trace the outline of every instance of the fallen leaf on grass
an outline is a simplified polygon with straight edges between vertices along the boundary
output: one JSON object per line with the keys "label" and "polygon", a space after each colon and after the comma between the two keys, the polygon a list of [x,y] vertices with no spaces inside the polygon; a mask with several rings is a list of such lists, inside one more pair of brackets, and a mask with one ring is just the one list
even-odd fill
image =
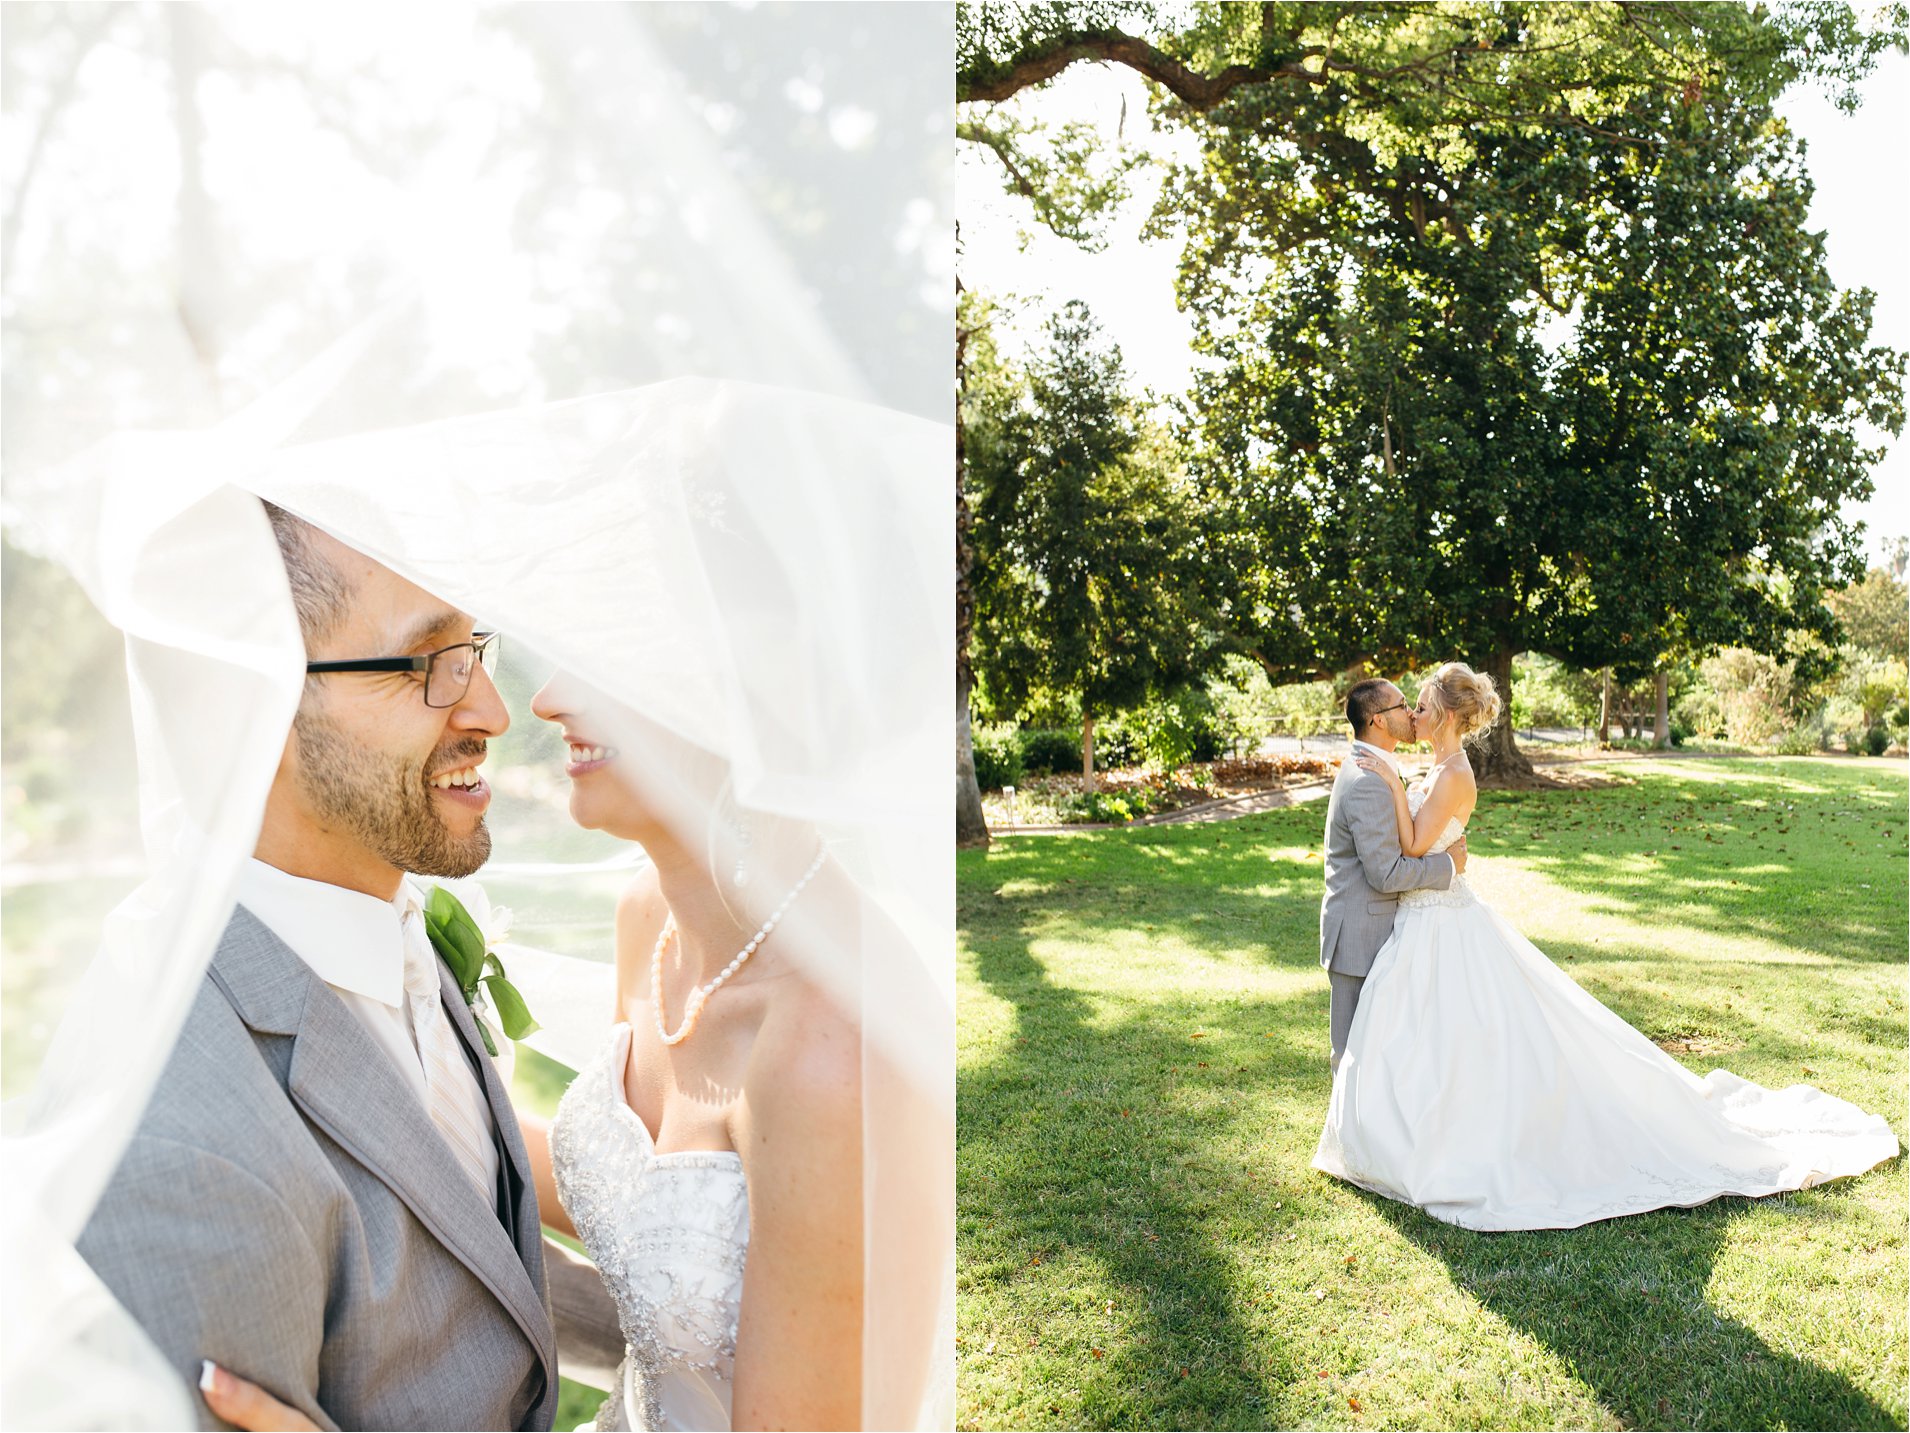
{"label": "fallen leaf on grass", "polygon": [[1324,1290],[1320,1289],[1315,1289],[1311,1291],[1311,1296],[1317,1301],[1324,1300],[1326,1294]]}
{"label": "fallen leaf on grass", "polygon": [[1350,1265],[1356,1262],[1358,1256],[1355,1254],[1349,1254],[1342,1259],[1344,1264]]}
{"label": "fallen leaf on grass", "polygon": [[1328,1378],[1330,1375],[1327,1370],[1316,1370],[1316,1376],[1323,1379]]}
{"label": "fallen leaf on grass", "polygon": [[1190,1039],[1198,1040],[1205,1037],[1205,1031],[1196,1031],[1190,1035]]}
{"label": "fallen leaf on grass", "polygon": [[1361,1405],[1356,1397],[1349,1396],[1347,1400],[1349,1407],[1353,1412],[1358,1413],[1362,1411]]}
{"label": "fallen leaf on grass", "polygon": [[1103,1350],[1099,1348],[1091,1348],[1091,1354],[1097,1360],[1103,1359],[1105,1355]]}

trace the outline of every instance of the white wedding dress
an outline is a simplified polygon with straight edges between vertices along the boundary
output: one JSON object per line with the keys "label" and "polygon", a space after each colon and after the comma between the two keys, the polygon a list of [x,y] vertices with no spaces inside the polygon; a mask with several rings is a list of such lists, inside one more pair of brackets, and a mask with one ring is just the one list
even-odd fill
{"label": "white wedding dress", "polygon": [[[1417,1206],[1442,1221],[1482,1231],[1563,1228],[1664,1207],[1698,1205],[1724,1195],[1762,1196],[1860,1173],[1898,1154],[1898,1141],[1884,1120],[1806,1085],[1768,1091],[1719,1069],[1700,1080],[1584,991],[1472,892],[1460,875],[1448,889],[1402,893],[1394,931],[1374,960],[1350,1029],[1313,1167],[1379,1194]],[[1445,850],[1465,829],[1455,817],[1432,849]],[[1426,792],[1414,788],[1408,800],[1416,815]]]}
{"label": "white wedding dress", "polygon": [[617,1392],[601,1409],[596,1428],[640,1430],[729,1430],[735,1347],[749,1230],[747,1189],[741,1161],[735,1153],[700,1151],[658,1153],[648,1129],[626,1102],[624,1080],[632,1027],[619,1021],[601,1054],[579,1072],[561,1101],[551,1129],[552,1166],[564,1206],[616,1303],[626,1349]]}

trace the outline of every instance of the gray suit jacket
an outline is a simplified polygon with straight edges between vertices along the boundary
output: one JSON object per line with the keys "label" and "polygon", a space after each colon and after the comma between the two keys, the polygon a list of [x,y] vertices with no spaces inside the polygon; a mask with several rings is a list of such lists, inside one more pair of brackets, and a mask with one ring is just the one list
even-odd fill
{"label": "gray suit jacket", "polygon": [[1406,890],[1449,887],[1455,870],[1451,857],[1441,854],[1415,858],[1403,855],[1390,783],[1394,778],[1363,771],[1349,755],[1341,766],[1328,802],[1324,859],[1325,890],[1321,911],[1321,965],[1331,971],[1363,978],[1394,926],[1399,893]]}
{"label": "gray suit jacket", "polygon": [[[475,1188],[409,1086],[342,1001],[270,930],[240,906],[229,925],[138,1130],[79,1243],[81,1253],[195,1389],[201,1357],[252,1379],[326,1429],[550,1429],[557,1398],[556,1356],[546,1294],[539,1217],[525,1150],[504,1090],[447,972],[443,1005],[481,1076],[500,1136],[501,1168],[496,1207]],[[224,1426],[200,1403],[205,1428]]]}

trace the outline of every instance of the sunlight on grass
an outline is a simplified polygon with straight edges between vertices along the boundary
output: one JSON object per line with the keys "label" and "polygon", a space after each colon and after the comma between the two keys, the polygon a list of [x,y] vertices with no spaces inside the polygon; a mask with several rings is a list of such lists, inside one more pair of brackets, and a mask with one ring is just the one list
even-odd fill
{"label": "sunlight on grass", "polygon": [[[1900,1163],[1854,1181],[1760,1202],[1728,1200],[1565,1232],[1473,1235],[1319,1177],[1307,1167],[1327,1097],[1325,979],[1316,965],[1321,807],[1277,811],[1220,825],[1007,840],[960,859],[960,1421],[963,1427],[1903,1427],[1905,1406],[1905,1197]],[[1901,762],[1614,763],[1609,787],[1546,793],[1487,793],[1473,824],[1471,877],[1482,895],[1575,979],[1700,1074],[1718,1063],[1768,1086],[1809,1081],[1902,1123],[1905,1074],[1905,780]]]}

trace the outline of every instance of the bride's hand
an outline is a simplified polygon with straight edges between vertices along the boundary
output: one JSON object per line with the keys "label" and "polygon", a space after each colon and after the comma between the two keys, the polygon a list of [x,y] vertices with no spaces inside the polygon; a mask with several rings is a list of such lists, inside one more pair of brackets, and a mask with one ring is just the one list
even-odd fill
{"label": "bride's hand", "polygon": [[319,1428],[297,1410],[277,1400],[256,1385],[208,1361],[205,1363],[200,1385],[205,1402],[219,1418],[251,1433],[302,1433]]}
{"label": "bride's hand", "polygon": [[1361,769],[1378,774],[1386,774],[1387,766],[1377,757],[1365,752],[1356,752],[1353,758],[1355,762]]}

